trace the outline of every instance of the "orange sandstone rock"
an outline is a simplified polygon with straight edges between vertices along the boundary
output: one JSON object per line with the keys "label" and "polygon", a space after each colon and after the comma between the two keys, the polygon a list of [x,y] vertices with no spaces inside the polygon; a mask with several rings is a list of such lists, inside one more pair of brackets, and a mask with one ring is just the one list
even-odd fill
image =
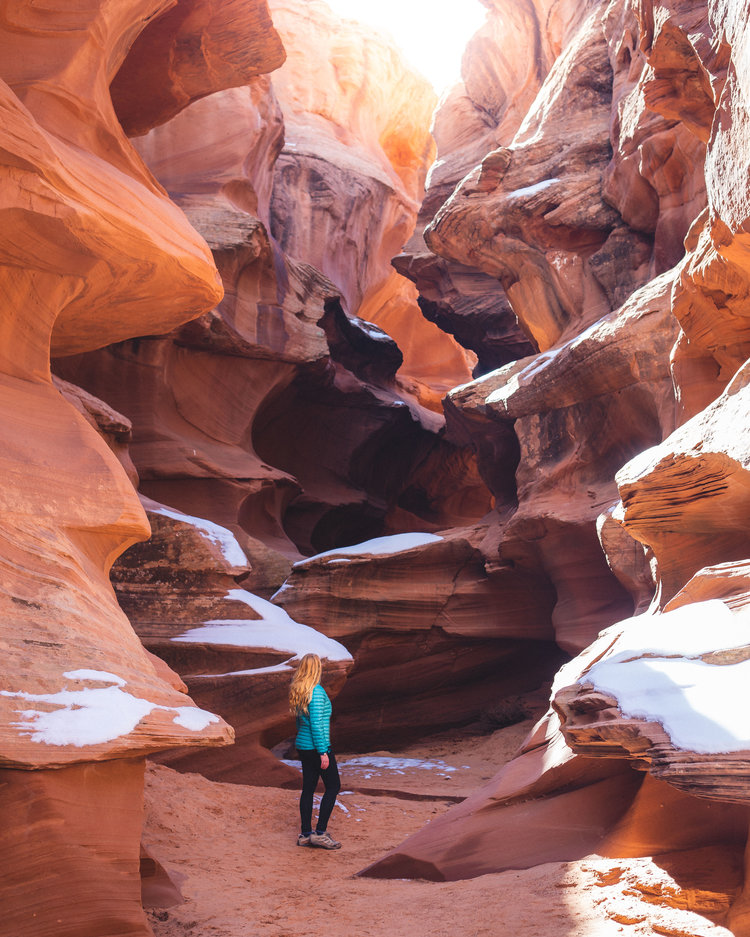
{"label": "orange sandstone rock", "polygon": [[151,937],[152,932],[141,907],[140,840],[143,821],[144,758],[133,758],[30,772],[0,769],[0,804],[5,819],[0,834],[3,873],[0,882],[0,897],[3,909],[3,933],[17,937],[33,937],[53,933],[62,937],[95,937],[108,932],[136,937]]}
{"label": "orange sandstone rock", "polygon": [[[300,561],[273,600],[293,616],[345,644],[355,656],[355,664],[336,706],[336,737],[342,745],[361,749],[363,743],[389,745],[451,724],[460,725],[475,720],[496,696],[500,685],[504,695],[533,690],[547,679],[559,658],[552,645],[548,615],[552,596],[545,580],[509,567],[491,568],[481,549],[485,529],[477,528],[437,535],[404,534],[381,538]],[[439,707],[435,707],[435,686],[441,686]]]}
{"label": "orange sandstone rock", "polygon": [[193,700],[223,717],[235,730],[235,745],[213,756],[185,749],[165,754],[159,759],[181,770],[197,771],[212,779],[254,784],[298,783],[298,773],[273,758],[267,750],[294,731],[288,708],[288,689],[295,661],[306,651],[314,651],[325,659],[325,683],[332,696],[341,687],[352,661],[342,646],[293,621],[280,610],[236,585],[237,580],[247,576],[248,566],[243,552],[231,532],[202,518],[192,517],[143,497],[154,530],[148,542],[130,549],[115,565],[112,576],[118,598],[144,645],[183,677]]}
{"label": "orange sandstone rock", "polygon": [[[614,581],[597,540],[597,523],[618,497],[612,476],[628,455],[666,437],[674,426],[674,408],[667,358],[677,330],[669,313],[670,278],[666,275],[634,294],[620,310],[603,318],[583,334],[535,358],[523,359],[449,394],[445,404],[450,426],[466,432],[475,442],[483,475],[508,514],[501,527],[499,557],[529,571],[542,567],[556,587],[557,601],[552,617],[558,642],[567,650],[579,651],[603,628],[631,611],[630,601]],[[614,572],[623,564],[625,583],[642,582],[646,571],[643,551],[634,556],[632,535],[610,540],[607,561]],[[497,464],[512,457],[513,443],[518,446],[513,475],[499,473]],[[505,439],[505,452],[498,447]]]}
{"label": "orange sandstone rock", "polygon": [[247,85],[254,78],[278,68],[284,62],[284,48],[272,22],[266,0],[179,0],[161,5],[166,12],[150,21],[136,39],[126,59],[112,81],[111,92],[118,118],[128,135],[140,135],[168,120],[193,101],[224,89]]}
{"label": "orange sandstone rock", "polygon": [[554,344],[569,325],[584,326],[611,309],[587,260],[600,249],[617,222],[617,215],[601,196],[601,177],[609,156],[609,120],[612,78],[605,39],[594,12],[554,65],[530,113],[510,144],[494,150],[466,177],[424,232],[430,249],[499,278],[524,329],[542,351]]}
{"label": "orange sandstone rock", "polygon": [[[438,211],[426,232],[427,245],[444,257],[500,277],[515,311],[543,352],[453,391],[446,406],[450,431],[475,441],[481,471],[498,499],[498,557],[528,570],[543,567],[558,591],[553,620],[564,647],[581,648],[594,637],[609,613],[615,621],[629,603],[613,586],[591,532],[594,522],[609,565],[641,612],[650,603],[671,609],[716,595],[740,611],[747,605],[744,441],[745,331],[740,309],[746,298],[745,126],[744,104],[739,94],[747,64],[746,3],[677,4],[644,2],[589,6],[585,25],[573,21],[555,63],[514,139],[489,152]],[[371,874],[457,877],[533,860],[516,830],[552,815],[571,795],[569,772],[577,772],[576,788],[605,765],[626,785],[623,758],[671,784],[646,779],[629,808],[638,780],[620,789],[623,819],[611,835],[612,851],[693,849],[718,839],[733,850],[745,835],[747,752],[741,741],[730,751],[693,750],[671,738],[657,720],[623,712],[615,694],[587,685],[585,675],[628,622],[603,634],[557,682],[553,703],[565,722],[525,748],[496,781],[509,800],[490,815],[490,795],[454,810],[370,869]],[[714,670],[745,663],[740,639],[711,658]],[[649,667],[648,639],[633,649],[633,662]],[[598,412],[612,415],[611,450],[603,423],[588,423]],[[590,818],[594,824],[601,802],[591,787]],[[741,898],[735,916],[740,929],[746,916]],[[563,834],[547,845],[571,849]],[[649,379],[632,377],[648,360]],[[602,379],[607,387],[600,395],[589,382]],[[606,851],[606,834],[592,847]],[[650,419],[655,443],[645,442]],[[600,368],[597,355],[614,358]],[[527,777],[533,750],[536,769]]]}
{"label": "orange sandstone rock", "polygon": [[712,404],[681,427],[659,446],[645,452],[623,467],[617,477],[623,504],[623,521],[628,531],[652,550],[656,558],[661,601],[668,601],[701,568],[722,562],[739,561],[746,557],[746,537],[748,462],[745,435],[737,432],[747,410],[748,370],[742,368],[725,392]]}
{"label": "orange sandstone rock", "polygon": [[406,357],[399,376],[409,386],[415,383],[422,400],[435,410],[444,391],[470,377],[466,356],[456,343],[420,315],[413,286],[393,271],[389,263],[411,236],[434,146],[428,128],[435,97],[427,82],[408,70],[394,47],[381,37],[353,23],[337,20],[323,3],[273,0],[270,7],[288,53],[287,63],[273,77],[284,115],[287,139],[277,167],[273,199],[272,232],[287,253],[320,269],[341,291],[345,311],[382,327],[397,343]]}
{"label": "orange sandstone rock", "polygon": [[[285,255],[267,232],[271,175],[283,136],[282,117],[271,86],[261,77],[246,88],[228,90],[194,103],[172,120],[139,139],[137,146],[170,192],[211,245],[225,285],[225,297],[216,309],[167,338],[149,338],[81,358],[56,361],[57,372],[114,403],[135,425],[131,449],[145,493],[196,516],[206,517],[234,531],[253,565],[246,585],[268,596],[283,582],[291,562],[302,555],[385,530],[470,522],[486,513],[490,499],[468,450],[440,440],[441,420],[395,386],[394,375],[403,358],[393,341],[381,330],[342,312],[337,287],[316,270]],[[397,295],[386,285],[391,310],[403,308]],[[390,91],[378,117],[384,122],[386,103],[402,91]],[[320,425],[335,427],[335,433],[320,433]]]}
{"label": "orange sandstone rock", "polygon": [[[217,716],[200,709],[184,694],[184,684],[144,649],[118,605],[108,578],[113,560],[131,544],[147,537],[150,529],[124,468],[98,431],[122,446],[128,422],[78,390],[50,379],[50,355],[85,351],[134,336],[166,331],[210,309],[223,295],[208,247],[150,174],[117,123],[108,87],[142,25],[169,5],[155,0],[128,0],[114,5],[95,2],[52,10],[22,3],[6,5],[0,25],[0,178],[3,220],[0,226],[0,284],[3,294],[0,387],[4,521],[0,549],[3,579],[1,648],[5,667],[0,699],[0,762],[3,766],[3,814],[20,822],[7,825],[2,879],[17,886],[3,901],[4,921],[14,935],[47,933],[81,935],[117,932],[148,935],[149,929],[139,909],[138,842],[140,837],[142,755],[178,745],[212,746],[232,741],[232,729]],[[40,874],[46,884],[41,897],[37,888]]]}

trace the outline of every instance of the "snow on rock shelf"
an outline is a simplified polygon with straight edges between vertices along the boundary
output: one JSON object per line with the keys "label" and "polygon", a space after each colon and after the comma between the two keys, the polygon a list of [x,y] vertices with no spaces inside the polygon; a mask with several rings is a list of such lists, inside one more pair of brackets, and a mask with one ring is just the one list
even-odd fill
{"label": "snow on rock shelf", "polygon": [[557,689],[552,702],[562,719],[562,729],[571,748],[584,756],[631,757],[636,764],[688,793],[736,803],[750,803],[746,778],[750,770],[750,733],[744,704],[750,667],[750,616],[746,608],[733,612],[722,601],[714,600],[685,605],[663,614],[647,614],[622,623],[602,633],[596,645],[602,649],[591,664],[590,655],[576,676],[571,668],[565,672],[576,680]]}
{"label": "snow on rock shelf", "polygon": [[[198,771],[212,779],[257,784],[293,782],[297,775],[270,755],[269,748],[290,734],[293,727],[288,711],[288,686],[295,662],[305,653],[314,652],[323,657],[326,685],[333,696],[340,688],[353,661],[345,646],[303,623],[293,620],[283,609],[236,585],[236,577],[248,571],[239,558],[245,556],[229,529],[142,498],[154,529],[150,540],[129,550],[112,570],[117,594],[145,646],[179,673],[197,704],[220,715],[235,729],[235,743],[229,755],[223,751],[194,753],[187,749],[162,755],[159,759],[181,770]],[[170,575],[176,565],[180,570],[180,577]]]}
{"label": "snow on rock shelf", "polygon": [[[356,661],[337,703],[335,729],[338,742],[354,751],[364,744],[386,747],[425,732],[473,721],[496,698],[493,687],[501,685],[503,696],[533,690],[550,677],[561,656],[554,644],[548,618],[552,597],[545,580],[509,568],[493,569],[483,550],[486,526],[434,534],[412,533],[380,538],[320,554],[296,563],[285,584],[272,599],[294,617],[348,646]],[[435,705],[434,687],[440,685],[440,706]]]}

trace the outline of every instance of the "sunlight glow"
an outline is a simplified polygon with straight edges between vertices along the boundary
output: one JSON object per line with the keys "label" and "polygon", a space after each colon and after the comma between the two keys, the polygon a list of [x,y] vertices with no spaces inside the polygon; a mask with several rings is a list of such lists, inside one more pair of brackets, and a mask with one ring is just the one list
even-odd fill
{"label": "sunlight glow", "polygon": [[341,17],[356,20],[392,37],[403,53],[406,60],[432,83],[439,95],[460,79],[461,58],[467,42],[485,21],[487,10],[478,0],[374,0],[325,0],[329,7]]}

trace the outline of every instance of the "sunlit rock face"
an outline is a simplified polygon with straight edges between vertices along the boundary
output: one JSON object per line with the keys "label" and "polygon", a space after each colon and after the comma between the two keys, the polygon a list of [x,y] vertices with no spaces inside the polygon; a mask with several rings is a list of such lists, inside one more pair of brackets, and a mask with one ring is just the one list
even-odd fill
{"label": "sunlit rock face", "polygon": [[[650,599],[654,589],[642,548],[628,536],[614,537],[608,513],[619,497],[614,474],[629,457],[667,437],[674,424],[674,404],[668,360],[678,330],[668,310],[672,279],[666,274],[634,294],[617,312],[611,313],[577,337],[537,357],[519,361],[449,394],[446,405],[449,421],[477,442],[481,470],[497,499],[512,514],[503,522],[499,549],[500,559],[530,573],[543,569],[554,585],[557,598],[552,617],[556,637],[562,648],[574,653],[586,646],[603,626],[633,612],[633,606]],[[500,439],[517,441],[519,462],[512,477],[497,471],[498,450],[495,444]],[[602,553],[600,538],[609,537],[607,557]]]}
{"label": "sunlit rock face", "polygon": [[[252,568],[244,585],[268,597],[282,583],[293,560],[367,535],[426,526],[431,529],[477,520],[490,508],[490,497],[470,449],[441,439],[442,420],[411,400],[404,400],[392,380],[401,355],[386,334],[344,316],[332,286],[312,269],[276,256],[261,224],[255,219],[256,241],[216,255],[221,268],[238,271],[238,290],[217,311],[169,337],[124,342],[98,353],[56,361],[58,372],[105,397],[134,422],[131,450],[144,493],[181,510],[230,527],[248,555]],[[258,293],[252,279],[267,275],[269,288],[279,281],[283,306],[251,301]],[[257,260],[252,256],[257,242],[266,247],[266,255]],[[283,339],[297,334],[296,344],[284,347]],[[262,318],[270,317],[271,329],[263,329]]]}
{"label": "sunlit rock face", "polygon": [[408,69],[395,49],[387,41],[362,26],[336,19],[324,3],[293,0],[271,0],[271,10],[287,51],[287,61],[273,80],[285,119],[286,143],[277,165],[273,199],[272,232],[285,252],[320,269],[339,289],[345,310],[381,327],[396,341],[405,357],[399,378],[426,403],[439,411],[439,399],[449,388],[470,378],[466,353],[451,338],[422,318],[413,285],[393,271],[390,262],[411,236],[422,196],[425,174],[435,146],[428,130],[436,96],[428,84]]}
{"label": "sunlit rock face", "polygon": [[731,612],[723,602],[714,600],[678,605],[660,615],[644,615],[604,631],[595,645],[598,652],[592,660],[590,653],[575,681],[557,691],[553,704],[562,717],[564,734],[577,753],[602,757],[625,757],[688,794],[745,805],[749,802],[746,780],[750,762],[750,734],[736,705],[747,680],[747,611]]}
{"label": "sunlit rock face", "polygon": [[436,160],[431,167],[415,233],[393,264],[399,272],[413,280],[419,292],[419,304],[424,315],[479,356],[475,376],[532,353],[535,349],[521,329],[500,281],[473,263],[439,257],[428,250],[424,242],[424,229],[464,176],[474,169],[491,150],[510,144],[550,68],[560,44],[557,24],[548,21],[549,3],[518,4],[499,1],[490,4],[486,23],[476,34],[466,48],[462,64],[462,80],[449,91],[435,112],[432,129],[437,148]]}
{"label": "sunlit rock face", "polygon": [[[745,340],[747,189],[746,103],[739,89],[747,83],[747,3],[613,3],[588,6],[583,28],[571,33],[512,143],[488,155],[440,209],[426,236],[431,247],[452,260],[468,261],[502,278],[514,309],[544,353],[501,369],[450,394],[446,406],[451,430],[475,438],[481,471],[506,514],[497,539],[500,557],[531,568],[541,561],[560,598],[552,615],[559,641],[579,655],[557,673],[550,710],[513,760],[485,789],[412,837],[368,870],[366,874],[451,879],[593,852],[605,855],[653,855],[711,845],[744,846],[747,830],[748,733],[743,717],[748,608],[746,405]],[[735,934],[747,933],[747,895],[740,894],[724,920]],[[603,55],[611,71],[598,67],[594,84],[583,64]],[[588,162],[575,132],[585,126],[594,160]],[[568,100],[566,123],[555,117],[557,105]],[[554,197],[557,178],[571,181]],[[579,116],[575,100],[591,103]],[[572,289],[579,297],[564,311]]]}
{"label": "sunlit rock face", "polygon": [[482,549],[488,530],[482,526],[440,534],[397,534],[300,560],[273,601],[292,615],[347,646],[356,662],[336,705],[335,728],[337,744],[357,750],[363,746],[393,745],[445,727],[473,722],[496,699],[500,686],[504,696],[533,691],[548,679],[561,658],[548,620],[554,596],[545,578],[511,568],[488,569]]}
{"label": "sunlit rock face", "polygon": [[235,730],[235,745],[209,752],[184,749],[165,753],[158,759],[181,770],[198,771],[211,779],[249,784],[297,784],[298,772],[277,760],[267,750],[294,731],[288,707],[289,684],[295,662],[306,652],[318,653],[324,661],[324,681],[330,696],[337,694],[353,661],[344,646],[293,620],[281,609],[236,585],[248,572],[246,556],[231,531],[203,519],[190,516],[142,497],[153,531],[150,540],[131,549],[114,566],[112,577],[118,599],[144,645],[183,677],[192,698],[201,706],[221,715]]}
{"label": "sunlit rock face", "polygon": [[[71,9],[39,10],[24,2],[6,5],[0,25],[0,84],[3,220],[0,230],[0,257],[3,297],[0,375],[4,523],[0,559],[3,569],[3,680],[0,709],[3,814],[6,818],[2,877],[4,922],[13,934],[93,935],[116,930],[133,935],[150,933],[140,907],[138,873],[142,772],[144,754],[179,745],[212,745],[231,741],[232,731],[219,717],[195,707],[166,667],[146,652],[117,604],[108,577],[113,560],[133,542],[146,538],[150,530],[125,469],[92,424],[109,423],[111,436],[127,433],[127,424],[89,399],[51,381],[49,353],[79,352],[140,333],[171,328],[213,306],[222,296],[217,273],[206,245],[145,168],[118,125],[107,88],[143,21],[162,12],[167,4],[151,2],[89,3]],[[40,869],[46,883],[44,900],[14,885],[39,881]],[[97,900],[83,900],[93,885]]]}
{"label": "sunlit rock face", "polygon": [[[194,102],[174,118],[134,141],[142,156],[211,247],[225,287],[224,299],[212,312],[168,335],[153,336],[56,361],[56,372],[111,402],[134,426],[131,452],[146,496],[232,529],[248,556],[251,568],[243,585],[268,597],[283,583],[292,562],[304,555],[383,533],[471,523],[489,510],[490,497],[469,447],[442,439],[443,418],[418,403],[400,375],[404,354],[388,333],[362,319],[365,292],[385,294],[397,278],[386,261],[412,222],[430,148],[426,127],[431,94],[383,41],[342,30],[342,53],[354,68],[359,52],[367,51],[362,80],[369,89],[360,112],[347,83],[320,86],[331,117],[325,121],[295,108],[317,107],[317,101],[291,100],[292,127],[308,125],[309,162],[350,192],[346,212],[325,218],[327,235],[315,228],[299,191],[293,205],[279,199],[278,185],[287,163],[277,162],[284,138],[291,134],[274,90],[291,95],[302,76],[280,72]],[[462,361],[460,372],[446,371],[445,388],[468,376],[462,352],[435,328],[438,345],[420,348],[420,361],[444,373],[443,347]],[[307,249],[330,238],[331,258],[338,257],[340,240],[357,237],[360,258],[339,257],[340,270]],[[299,238],[281,246],[269,233],[269,225],[299,226]],[[363,197],[358,174],[385,200],[382,213]],[[303,13],[288,10],[291,49],[304,40],[291,29]],[[346,293],[326,272],[353,289],[348,316],[339,298]],[[418,336],[425,325],[414,303],[409,314]],[[334,129],[347,125],[347,147],[337,145]],[[435,398],[423,388],[417,394],[433,405]],[[384,75],[392,65],[399,70],[386,83]],[[393,313],[401,299],[384,305]]]}
{"label": "sunlit rock face", "polygon": [[[307,648],[257,643],[253,622],[269,616],[268,628],[320,626],[304,600],[289,618],[281,608],[262,604],[283,584],[295,560],[371,536],[476,524],[490,509],[492,499],[468,442],[444,439],[444,417],[430,408],[444,390],[469,376],[464,355],[452,340],[424,322],[412,297],[404,313],[403,289],[412,290],[387,264],[411,229],[431,148],[426,128],[433,95],[402,63],[386,42],[331,24],[331,37],[368,91],[360,102],[343,79],[320,84],[328,118],[319,120],[317,98],[301,98],[309,72],[264,76],[194,102],[134,142],[141,155],[211,248],[226,291],[214,310],[167,334],[151,335],[55,360],[56,373],[105,399],[132,423],[131,453],[155,531],[147,544],[129,551],[112,572],[118,596],[146,647],[177,670],[196,699],[233,725],[237,741],[230,754],[180,752],[163,756],[171,765],[219,779],[248,783],[284,783],[294,774],[270,756],[268,749],[291,731],[285,700],[294,659]],[[520,625],[470,638],[472,653],[462,654],[460,634],[425,628],[433,666],[419,675],[421,716],[406,728],[396,713],[403,699],[395,689],[384,703],[382,738],[390,743],[440,726],[430,693],[437,671],[455,698],[455,723],[473,719],[492,694],[497,666],[514,679],[516,668],[523,672],[518,689],[535,688],[552,673],[559,656],[548,632],[549,588],[543,576],[535,602],[545,609],[539,634],[528,638]],[[392,635],[389,622],[367,621],[348,644],[363,675],[336,710],[348,714],[348,737],[359,737],[371,702],[374,667],[397,654],[413,684],[419,667],[411,627]],[[307,211],[307,189],[278,188],[289,167],[279,153],[290,132],[288,113],[307,141],[306,167],[328,175],[345,208],[324,217]],[[455,589],[466,628],[472,612],[496,616],[497,582],[482,590],[483,556],[468,546],[454,564],[472,563],[457,587],[437,563],[429,574],[447,600]],[[199,526],[221,525],[236,544],[239,565],[230,568],[189,529],[186,516]],[[335,692],[352,665],[349,652],[320,627],[328,684]],[[302,64],[301,7],[288,11],[289,46]],[[376,295],[388,320],[380,328],[368,319]],[[409,591],[393,602],[395,617],[411,610]],[[281,224],[296,234],[281,243],[269,233]],[[372,570],[365,569],[357,588],[365,595]],[[413,368],[423,364],[429,373],[424,384]],[[328,237],[330,256],[314,253]],[[233,621],[236,635],[215,625]],[[339,257],[344,241],[357,248]]]}

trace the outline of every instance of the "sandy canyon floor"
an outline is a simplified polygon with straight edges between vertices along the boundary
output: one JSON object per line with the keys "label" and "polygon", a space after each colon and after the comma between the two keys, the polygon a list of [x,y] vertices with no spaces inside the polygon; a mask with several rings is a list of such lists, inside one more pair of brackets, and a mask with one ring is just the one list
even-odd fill
{"label": "sandy canyon floor", "polygon": [[[396,937],[594,937],[660,935],[671,937],[731,937],[731,932],[689,909],[697,906],[693,896],[650,859],[614,860],[591,856],[575,862],[550,864],[450,883],[357,878],[355,874],[493,775],[514,751],[532,724],[528,721],[484,736],[474,733],[444,735],[397,753],[382,752],[367,756],[339,755],[344,790],[329,827],[344,847],[335,852],[296,847],[298,796],[294,791],[214,783],[194,774],[181,774],[160,765],[148,768],[144,843],[180,883],[185,903],[147,912],[156,937]],[[418,792],[427,799],[407,799]]]}

